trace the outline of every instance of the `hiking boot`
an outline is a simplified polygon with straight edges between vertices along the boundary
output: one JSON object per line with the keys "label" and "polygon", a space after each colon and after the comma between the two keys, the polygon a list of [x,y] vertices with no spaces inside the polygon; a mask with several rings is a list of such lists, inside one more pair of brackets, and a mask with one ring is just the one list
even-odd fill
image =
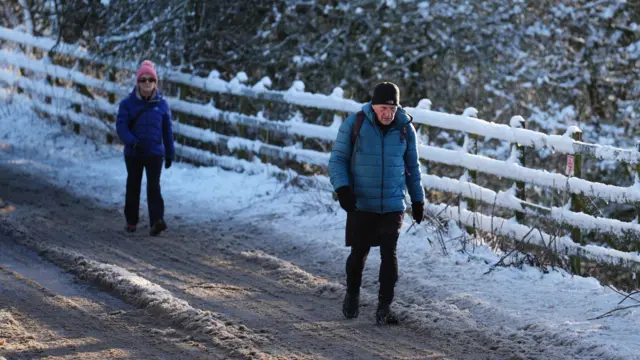
{"label": "hiking boot", "polygon": [[343,304],[342,311],[344,316],[348,319],[356,318],[359,314],[359,294],[354,294],[347,292],[344,299]]}
{"label": "hiking boot", "polygon": [[155,222],[152,226],[150,230],[150,236],[156,236],[160,234],[163,231],[167,229],[167,226],[164,220],[160,219]]}
{"label": "hiking boot", "polygon": [[390,308],[390,304],[384,303],[379,303],[376,313],[376,323],[379,325],[396,325],[400,323],[396,315],[392,312]]}
{"label": "hiking boot", "polygon": [[136,225],[131,224],[127,224],[124,229],[125,229],[126,232],[131,233],[135,232],[136,230]]}

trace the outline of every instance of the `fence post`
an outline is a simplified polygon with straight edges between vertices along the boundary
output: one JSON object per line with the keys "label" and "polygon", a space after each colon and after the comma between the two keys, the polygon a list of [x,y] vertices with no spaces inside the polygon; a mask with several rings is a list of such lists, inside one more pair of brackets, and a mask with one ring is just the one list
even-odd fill
{"label": "fence post", "polygon": [[[570,155],[567,156],[567,163],[569,168],[571,160],[573,163],[573,172],[569,171],[569,175],[577,178],[581,178],[582,174],[582,154],[574,154],[572,160]],[[571,212],[584,212],[584,206],[583,195],[575,194],[571,194]],[[582,240],[581,231],[580,227],[574,227],[572,230],[572,237],[573,241],[580,244],[585,245],[584,241]],[[583,137],[583,132],[578,130],[573,132],[571,136],[574,140],[578,141],[582,141]]]}
{"label": "fence post", "polygon": [[[23,70],[18,65],[16,68],[16,74],[20,77],[24,76],[23,75]],[[17,89],[17,93],[20,94],[24,93],[24,89],[18,85],[16,83]]]}
{"label": "fence post", "polygon": [[[83,72],[83,64],[80,60],[76,60],[76,64],[73,69]],[[80,104],[73,104],[72,107],[74,109],[75,113],[81,113],[82,111],[82,105]],[[80,132],[80,126],[77,122],[73,124],[74,132],[77,134],[81,133]],[[82,93],[81,90],[81,86],[77,84],[75,84],[75,89],[78,93]]]}
{"label": "fence post", "polygon": [[[114,83],[116,82],[116,77],[115,68],[111,68],[108,70],[107,77],[109,82]],[[116,96],[115,92],[112,92],[108,94],[108,101],[111,105],[116,103]],[[108,144],[112,144],[114,142],[114,138],[113,134],[107,133],[106,138]],[[116,119],[114,115],[108,115],[107,118],[111,123],[115,123]]]}
{"label": "fence post", "polygon": [[[640,188],[640,162],[635,165],[636,174],[635,175],[635,179],[634,183],[636,188]],[[637,223],[640,223],[640,203],[637,202],[633,205],[635,205],[636,214],[636,218],[633,220]],[[636,251],[640,251],[640,239],[636,239]],[[636,151],[640,152],[640,142],[639,140],[636,144]]]}
{"label": "fence post", "polygon": [[[573,155],[567,155],[567,164],[566,171],[568,177],[574,177],[581,178],[582,168],[582,154],[575,154]],[[583,195],[575,194],[570,195],[571,199],[571,205],[570,210],[573,212],[584,212]],[[570,257],[572,272],[579,275],[581,274],[581,264],[580,251],[578,254]],[[582,238],[581,229],[578,227],[572,227],[571,232],[571,237],[573,241],[582,245],[586,245]],[[578,128],[573,128],[567,129],[567,133],[570,133],[572,138],[577,141],[582,141],[583,137],[582,138],[583,132]]]}
{"label": "fence post", "polygon": [[[517,142],[512,143],[510,160],[517,162],[521,166],[525,166],[526,162],[525,155],[525,147]],[[519,116],[513,116],[510,121],[510,126],[515,129],[526,129],[526,121],[523,117]],[[523,201],[526,199],[525,192],[525,182],[521,181],[516,181],[515,186],[515,197]],[[515,215],[516,219],[519,224],[523,224],[525,219],[525,212],[516,211]]]}
{"label": "fence post", "polygon": [[[478,136],[474,134],[469,134],[467,133],[464,140],[463,151],[474,154],[478,154]],[[465,169],[465,173],[462,177],[462,180],[472,183],[477,184],[477,171]],[[474,107],[469,107],[464,110],[462,116],[467,117],[477,117],[477,111]],[[470,198],[467,202],[467,208],[471,213],[475,212],[476,208],[476,203],[475,199]],[[474,231],[476,226],[475,221],[475,216],[473,217],[473,226],[467,226],[467,231],[471,233]],[[460,207],[462,210],[464,201],[461,196],[460,203]]]}
{"label": "fence post", "polygon": [[[177,99],[179,100],[183,100],[185,96],[186,92],[186,86],[182,84],[179,84],[178,87]],[[183,114],[177,113],[176,112],[174,117],[175,121],[175,122],[179,124],[176,126],[180,126],[181,120],[183,120]],[[177,134],[174,133],[174,141],[180,143],[184,143],[184,140],[183,140],[181,135]],[[176,156],[175,161],[179,163],[182,159],[177,153]]]}
{"label": "fence post", "polygon": [[[417,140],[418,144],[423,144],[429,147],[430,141],[430,135],[431,129],[429,125],[425,124],[419,124],[416,129],[417,135]],[[426,110],[431,110],[432,102],[428,99],[421,99],[416,107],[416,108]],[[422,159],[418,156],[419,163],[421,168],[421,174],[429,174],[429,165],[427,161]],[[425,188],[425,201],[428,202],[431,200],[431,192],[429,188]]]}

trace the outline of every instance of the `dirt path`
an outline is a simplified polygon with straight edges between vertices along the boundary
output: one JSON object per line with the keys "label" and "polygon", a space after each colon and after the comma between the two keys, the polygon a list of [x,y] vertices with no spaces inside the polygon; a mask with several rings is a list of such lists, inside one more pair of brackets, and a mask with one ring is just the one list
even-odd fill
{"label": "dirt path", "polygon": [[191,339],[189,335],[172,328],[167,324],[104,292],[99,291],[93,287],[76,283],[73,276],[61,272],[59,268],[43,260],[32,251],[25,249],[4,236],[0,236],[0,305],[0,356],[11,360],[40,358],[55,359],[175,359],[182,358],[205,359],[223,359],[224,353],[214,348],[206,348]]}
{"label": "dirt path", "polygon": [[[344,320],[340,312],[342,288],[322,274],[310,274],[291,264],[258,251],[249,251],[252,238],[258,230],[246,224],[232,222],[228,220],[195,225],[185,225],[175,218],[169,218],[170,231],[158,238],[149,238],[145,227],[134,234],[124,234],[122,216],[114,209],[102,208],[91,199],[82,198],[50,185],[40,179],[40,175],[30,175],[15,167],[0,162],[0,198],[6,202],[4,215],[0,215],[0,232],[27,246],[41,251],[50,260],[84,278],[107,286],[109,290],[141,308],[149,305],[130,298],[107,280],[107,275],[101,274],[77,256],[64,254],[75,252],[98,262],[116,265],[158,285],[199,311],[205,311],[217,330],[211,337],[206,329],[194,335],[198,347],[209,353],[212,359],[222,352],[228,356],[274,358],[327,359],[502,359],[543,358],[546,354],[535,354],[535,349],[524,349],[519,341],[477,331],[457,332],[431,324],[419,326],[379,327],[374,325],[372,301],[366,302],[359,318],[354,321]],[[150,350],[144,343],[144,332],[130,323],[153,321],[177,326],[178,330],[193,333],[198,326],[175,320],[174,312],[162,311],[144,316],[134,311],[134,318],[117,318],[116,325],[106,322],[104,326],[124,326],[129,321],[129,333],[97,331],[103,344],[117,344],[123,337],[110,337],[104,334],[121,333],[127,339],[143,338],[139,341],[128,341],[135,351]],[[18,309],[16,314],[25,313],[27,317],[37,319],[39,314],[28,315],[28,309],[40,308],[42,296],[33,296],[11,304],[0,303],[2,307],[24,304],[25,310]],[[82,320],[67,316],[48,319],[51,329],[64,328],[70,320],[73,328]],[[3,275],[14,289],[20,282],[10,272]],[[160,358],[168,349],[158,346],[155,356]],[[169,344],[170,351],[186,351]],[[260,238],[278,235],[261,233]],[[50,358],[66,358],[61,353]],[[187,358],[197,358],[201,355],[190,354]],[[58,250],[45,252],[50,246]],[[65,336],[52,330],[58,338]],[[80,311],[77,316],[89,316]],[[132,355],[122,358],[139,358]]]}

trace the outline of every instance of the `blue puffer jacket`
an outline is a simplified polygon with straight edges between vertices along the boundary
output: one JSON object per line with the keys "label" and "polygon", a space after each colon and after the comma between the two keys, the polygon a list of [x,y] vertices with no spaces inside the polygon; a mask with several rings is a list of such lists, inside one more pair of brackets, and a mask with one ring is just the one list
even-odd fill
{"label": "blue puffer jacket", "polygon": [[[117,134],[125,145],[124,156],[163,156],[168,159],[173,159],[174,155],[174,142],[172,130],[171,113],[167,103],[163,98],[161,92],[157,89],[155,96],[150,100],[153,104],[140,115],[134,126],[130,131],[128,127],[129,122],[144,108],[147,102],[138,96],[135,88],[128,96],[120,102],[116,125]],[[136,152],[132,146],[137,142],[144,148],[144,153]]]}
{"label": "blue puffer jacket", "polygon": [[[424,202],[424,190],[422,186],[415,129],[411,124],[412,118],[404,109],[398,108],[393,125],[384,136],[377,125],[371,103],[367,103],[362,108],[365,118],[355,143],[351,145],[351,134],[357,115],[352,113],[341,125],[330,156],[329,165],[330,180],[335,190],[346,185],[351,186],[356,196],[357,201],[356,206],[359,211],[385,213],[405,210],[405,197],[407,188],[412,202]],[[406,126],[406,135],[401,137],[402,131]]]}

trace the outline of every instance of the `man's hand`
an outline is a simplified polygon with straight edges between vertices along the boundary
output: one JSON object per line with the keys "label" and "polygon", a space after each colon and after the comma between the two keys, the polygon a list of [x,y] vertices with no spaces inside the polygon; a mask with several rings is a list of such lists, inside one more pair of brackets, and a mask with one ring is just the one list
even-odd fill
{"label": "man's hand", "polygon": [[340,204],[340,206],[347,212],[352,212],[356,210],[356,198],[350,186],[344,186],[336,190]]}
{"label": "man's hand", "polygon": [[171,167],[172,163],[172,159],[170,158],[166,158],[164,167],[166,168],[164,169],[169,169]]}
{"label": "man's hand", "polygon": [[424,203],[422,202],[415,202],[413,203],[412,204],[412,214],[413,218],[416,223],[420,224],[424,217]]}

